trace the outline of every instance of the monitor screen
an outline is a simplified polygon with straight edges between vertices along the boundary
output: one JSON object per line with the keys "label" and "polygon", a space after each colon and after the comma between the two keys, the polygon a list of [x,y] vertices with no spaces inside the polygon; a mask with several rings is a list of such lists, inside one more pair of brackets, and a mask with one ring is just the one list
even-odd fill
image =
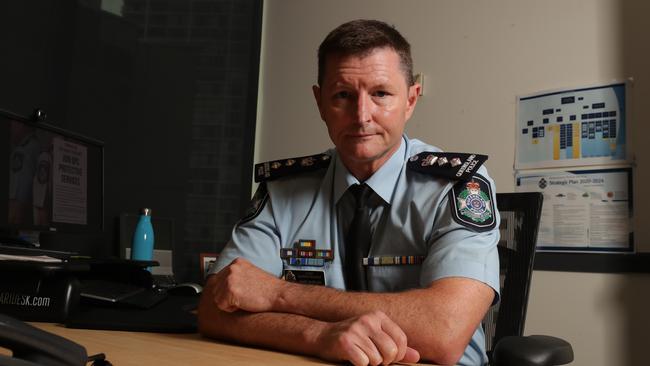
{"label": "monitor screen", "polygon": [[97,234],[103,232],[103,143],[42,122],[32,122],[27,118],[0,110],[0,235],[14,237],[46,233],[50,235],[57,233],[68,234]]}

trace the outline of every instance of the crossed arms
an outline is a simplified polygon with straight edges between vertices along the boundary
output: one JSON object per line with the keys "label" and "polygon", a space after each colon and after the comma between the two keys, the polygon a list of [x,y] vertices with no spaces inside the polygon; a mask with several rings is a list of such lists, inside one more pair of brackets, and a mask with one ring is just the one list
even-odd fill
{"label": "crossed arms", "polygon": [[416,362],[421,358],[441,364],[454,364],[460,359],[470,339],[492,302],[494,295],[492,288],[482,282],[468,278],[452,277],[434,281],[428,287],[396,293],[369,293],[347,292],[325,287],[299,284],[284,281],[265,272],[244,259],[238,257],[230,265],[208,278],[199,306],[199,331],[204,335],[223,340],[255,345],[296,353],[302,353],[333,361],[349,361],[355,365],[376,365],[397,362]]}

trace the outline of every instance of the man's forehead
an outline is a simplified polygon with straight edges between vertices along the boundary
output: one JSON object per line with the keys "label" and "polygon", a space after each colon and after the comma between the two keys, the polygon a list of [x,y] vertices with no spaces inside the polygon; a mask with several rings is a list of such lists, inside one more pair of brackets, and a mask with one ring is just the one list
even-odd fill
{"label": "man's forehead", "polygon": [[399,59],[399,54],[391,47],[385,46],[383,47],[377,47],[359,51],[360,52],[335,52],[331,53],[326,56],[326,64],[335,61],[343,61],[349,59],[356,59],[363,60],[376,54],[382,52],[391,53]]}
{"label": "man's forehead", "polygon": [[[385,47],[381,48],[375,48],[361,53],[345,54],[340,53],[328,55],[325,62],[324,79],[338,79],[342,78],[343,74],[357,68],[370,68],[370,72],[379,78],[389,80],[392,73],[398,73],[403,77],[403,67],[399,55],[392,48]],[[372,57],[381,52],[381,57]],[[334,82],[335,80],[329,81]]]}

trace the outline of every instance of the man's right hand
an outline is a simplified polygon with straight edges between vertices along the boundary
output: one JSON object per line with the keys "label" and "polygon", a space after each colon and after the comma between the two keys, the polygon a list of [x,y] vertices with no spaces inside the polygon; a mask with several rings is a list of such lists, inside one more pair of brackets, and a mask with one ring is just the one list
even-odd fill
{"label": "man's right hand", "polygon": [[334,323],[324,323],[315,340],[318,351],[320,357],[334,361],[348,361],[357,366],[388,364],[395,362],[413,363],[418,362],[420,356],[418,351],[407,346],[407,338],[402,329],[385,314],[379,310],[359,316]]}
{"label": "man's right hand", "polygon": [[210,277],[208,281],[214,282],[208,287],[212,289],[212,293],[207,294],[212,296],[212,301],[220,310],[228,312],[234,312],[238,310],[242,310],[254,313],[269,312],[274,310],[273,307],[277,299],[281,287],[291,285],[289,283],[271,275],[244,258],[236,258],[233,262],[224,268],[215,275]]}

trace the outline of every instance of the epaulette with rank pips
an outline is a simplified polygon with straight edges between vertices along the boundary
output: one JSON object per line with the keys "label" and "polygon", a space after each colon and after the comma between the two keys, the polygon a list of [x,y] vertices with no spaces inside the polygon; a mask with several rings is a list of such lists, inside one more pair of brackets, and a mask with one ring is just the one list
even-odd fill
{"label": "epaulette with rank pips", "polygon": [[435,176],[448,178],[454,180],[469,180],[476,172],[483,163],[488,159],[487,155],[463,153],[439,152],[425,152],[427,151],[411,156],[407,165],[409,169]]}
{"label": "epaulette with rank pips", "polygon": [[329,154],[318,154],[315,155],[271,161],[258,164],[255,165],[255,182],[259,182],[268,181],[298,173],[312,171],[327,167],[329,165],[331,158]]}

